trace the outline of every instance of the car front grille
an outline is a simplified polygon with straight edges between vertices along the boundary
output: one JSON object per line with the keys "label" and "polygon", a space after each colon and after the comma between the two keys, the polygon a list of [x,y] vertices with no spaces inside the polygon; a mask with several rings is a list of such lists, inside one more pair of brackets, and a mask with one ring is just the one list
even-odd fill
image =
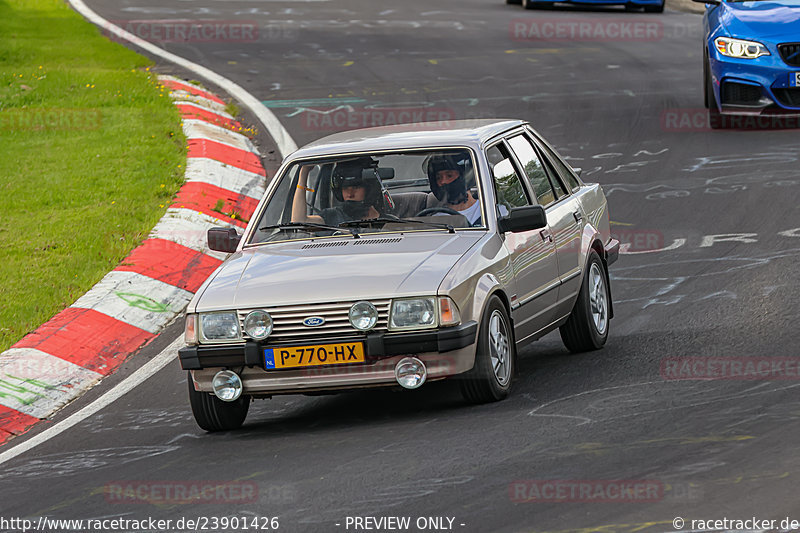
{"label": "car front grille", "polygon": [[[267,311],[273,319],[273,332],[268,338],[268,344],[288,343],[310,341],[318,342],[322,339],[329,338],[358,337],[364,334],[353,328],[350,324],[348,315],[350,308],[356,301],[319,304],[257,308]],[[387,331],[390,299],[370,300],[378,312],[378,320],[376,326],[371,331],[383,332]],[[304,326],[303,320],[310,317],[321,317],[325,319],[324,325],[314,327]],[[242,332],[244,339],[251,339],[244,331],[244,320],[246,316],[252,309],[237,310]]]}
{"label": "car front grille", "polygon": [[800,66],[800,43],[787,43],[778,45],[779,51],[784,62],[791,66]]}
{"label": "car front grille", "polygon": [[777,89],[773,88],[773,92],[780,103],[785,106],[790,107],[800,107],[800,88],[791,88]]}

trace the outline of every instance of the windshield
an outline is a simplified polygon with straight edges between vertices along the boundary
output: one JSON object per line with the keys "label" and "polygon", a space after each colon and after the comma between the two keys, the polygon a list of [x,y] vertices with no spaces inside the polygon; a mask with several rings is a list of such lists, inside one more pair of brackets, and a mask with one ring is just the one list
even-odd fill
{"label": "windshield", "polygon": [[336,235],[356,236],[360,233],[374,233],[404,231],[452,231],[456,229],[484,228],[483,204],[472,152],[464,147],[444,150],[381,153],[297,162],[286,169],[260,217],[248,244]]}

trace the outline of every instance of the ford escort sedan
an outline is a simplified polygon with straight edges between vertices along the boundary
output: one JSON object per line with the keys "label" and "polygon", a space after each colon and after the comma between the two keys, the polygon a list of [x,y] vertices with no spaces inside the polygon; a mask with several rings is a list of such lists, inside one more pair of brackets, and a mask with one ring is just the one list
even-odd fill
{"label": "ford escort sedan", "polygon": [[235,429],[243,423],[252,399],[292,393],[322,393],[387,386],[415,389],[432,380],[458,379],[465,399],[474,403],[502,400],[510,392],[519,348],[558,328],[570,352],[596,350],[605,344],[613,312],[607,267],[618,257],[619,242],[611,238],[607,202],[599,184],[584,184],[576,173],[528,123],[517,120],[481,120],[371,128],[333,135],[310,144],[290,155],[282,164],[242,236],[231,227],[208,230],[209,248],[231,254],[202,286],[186,309],[185,346],[178,352],[182,368],[189,371],[189,398],[198,426],[209,431]]}

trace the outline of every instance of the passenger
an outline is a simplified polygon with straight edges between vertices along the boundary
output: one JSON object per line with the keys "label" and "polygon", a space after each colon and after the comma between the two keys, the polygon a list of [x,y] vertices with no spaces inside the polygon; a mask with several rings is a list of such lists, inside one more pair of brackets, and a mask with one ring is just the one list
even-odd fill
{"label": "passenger", "polygon": [[467,218],[470,225],[479,225],[481,220],[481,211],[480,204],[467,189],[463,168],[457,163],[455,155],[434,155],[427,162],[427,172],[432,193],[441,202],[441,206],[455,210]]}
{"label": "passenger", "polygon": [[354,220],[361,220],[382,217],[382,195],[380,186],[377,179],[364,179],[363,172],[366,168],[371,168],[371,160],[352,160],[337,163],[332,174],[330,182],[330,188],[333,195],[341,204],[333,207],[322,209],[319,215],[307,214],[306,192],[308,176],[313,166],[301,166],[299,179],[293,201],[292,222],[311,222],[336,226],[344,222]]}

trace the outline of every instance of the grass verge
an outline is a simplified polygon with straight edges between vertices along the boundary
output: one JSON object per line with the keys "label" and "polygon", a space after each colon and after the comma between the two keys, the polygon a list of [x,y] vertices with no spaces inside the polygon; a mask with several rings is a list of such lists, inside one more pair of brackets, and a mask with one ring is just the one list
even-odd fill
{"label": "grass verge", "polygon": [[0,334],[0,352],[71,304],[116,265],[149,234],[182,183],[185,161],[185,140],[181,131],[179,114],[149,69],[150,61],[103,36],[100,31],[71,10],[63,0],[0,0],[0,127]]}

